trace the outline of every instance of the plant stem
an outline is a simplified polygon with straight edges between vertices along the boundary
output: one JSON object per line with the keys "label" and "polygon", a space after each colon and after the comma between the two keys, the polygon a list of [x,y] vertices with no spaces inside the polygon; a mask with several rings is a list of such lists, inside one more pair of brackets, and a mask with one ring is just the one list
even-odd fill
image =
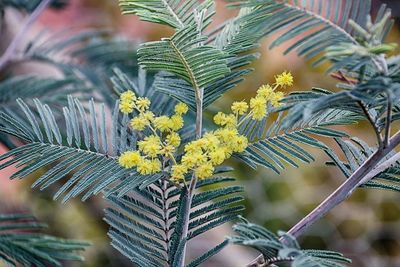
{"label": "plant stem", "polygon": [[48,6],[50,4],[51,0],[43,0],[29,16],[23,23],[23,24],[18,32],[15,36],[6,50],[0,59],[0,70],[2,70],[5,66],[12,58],[16,50],[21,43],[26,34],[32,25],[38,18],[42,13]]}
{"label": "plant stem", "polygon": [[358,101],[359,106],[360,106],[368,120],[373,128],[376,135],[378,141],[379,147],[383,146],[383,141],[381,135],[377,126],[376,127],[376,123],[374,120],[371,116],[367,108],[363,102],[362,101]]}
{"label": "plant stem", "polygon": [[[298,237],[304,233],[307,229],[331,210],[345,200],[361,185],[367,182],[386,169],[397,162],[400,158],[400,153],[398,153],[387,161],[376,167],[379,162],[400,143],[400,130],[389,140],[387,147],[381,147],[374,153],[339,187],[330,195],[317,207],[288,231],[288,234]],[[262,255],[260,255],[247,266],[248,267],[253,267],[266,266],[261,263],[265,262]]]}
{"label": "plant stem", "polygon": [[387,93],[387,115],[386,122],[384,142],[384,146],[388,146],[389,144],[389,140],[391,128],[392,116],[392,101],[391,97],[392,97],[390,93]]}
{"label": "plant stem", "polygon": [[[190,215],[190,211],[193,197],[197,182],[197,178],[194,172],[193,173],[189,186],[187,193],[187,199],[185,207],[184,206],[185,211],[183,220],[182,229],[181,241],[187,239],[189,223]],[[196,139],[201,138],[202,134],[203,107],[203,96],[204,92],[202,88],[200,91],[196,93]],[[179,267],[185,267],[185,261],[187,246],[185,243]]]}

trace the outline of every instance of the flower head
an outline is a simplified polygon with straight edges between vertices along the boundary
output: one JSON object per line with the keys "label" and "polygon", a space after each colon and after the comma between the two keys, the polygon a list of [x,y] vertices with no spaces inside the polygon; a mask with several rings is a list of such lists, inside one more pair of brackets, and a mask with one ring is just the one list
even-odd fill
{"label": "flower head", "polygon": [[146,97],[139,97],[136,101],[136,105],[138,109],[142,112],[143,112],[148,109],[151,103],[149,99]]}
{"label": "flower head", "polygon": [[120,156],[118,160],[120,165],[125,168],[131,168],[137,166],[142,159],[142,158],[139,152],[135,151],[129,151],[125,152]]}
{"label": "flower head", "polygon": [[272,106],[277,107],[278,107],[282,104],[280,102],[284,97],[284,93],[279,91],[277,92],[275,92],[272,96],[270,100],[272,105]]}
{"label": "flower head", "polygon": [[219,112],[214,116],[214,120],[215,124],[220,125],[222,126],[226,124],[226,114],[222,113],[224,112]]}
{"label": "flower head", "polygon": [[134,108],[134,103],[129,101],[123,101],[119,103],[119,108],[122,113],[127,114],[132,113]]}
{"label": "flower head", "polygon": [[183,103],[180,103],[176,105],[175,108],[175,113],[179,115],[183,115],[187,113],[188,111],[188,107],[187,105]]}
{"label": "flower head", "polygon": [[265,99],[269,99],[270,97],[274,92],[273,88],[268,84],[266,85],[262,85],[257,91],[257,96],[264,97]]}
{"label": "flower head", "polygon": [[167,144],[170,145],[175,146],[173,147],[178,147],[180,145],[181,139],[179,135],[180,134],[174,133],[176,132],[171,132],[171,133],[167,135],[166,140]]}
{"label": "flower head", "polygon": [[137,167],[137,170],[140,174],[145,175],[151,174],[153,169],[152,162],[151,160],[146,159],[142,159],[139,163]]}
{"label": "flower head", "polygon": [[252,109],[253,115],[253,119],[257,120],[261,120],[266,116],[267,110],[267,102],[265,98],[260,96],[258,96],[256,97],[251,99],[250,102],[250,106]]}
{"label": "flower head", "polygon": [[161,117],[156,117],[154,120],[154,126],[158,129],[163,132],[168,131],[171,129],[172,124],[170,118],[166,116],[159,116]]}
{"label": "flower head", "polygon": [[159,137],[154,135],[152,135],[145,138],[145,139],[139,142],[138,141],[139,150],[140,150],[145,154],[151,157],[156,157],[157,155],[162,153],[162,149],[161,142]]}
{"label": "flower head", "polygon": [[200,165],[196,168],[195,172],[196,176],[200,179],[204,179],[209,177],[213,175],[214,169],[213,165],[210,162],[206,162],[206,163]]}
{"label": "flower head", "polygon": [[219,149],[216,150],[209,153],[210,160],[213,165],[217,165],[222,164],[225,159],[225,154],[223,150]]}
{"label": "flower head", "polygon": [[147,120],[147,121],[152,122],[155,116],[153,112],[149,111],[147,111],[142,113],[141,112],[141,116]]}
{"label": "flower head", "polygon": [[275,80],[277,85],[282,87],[291,86],[293,85],[293,77],[291,73],[286,71],[281,74],[276,76],[275,75]]}
{"label": "flower head", "polygon": [[188,170],[184,165],[173,165],[171,169],[171,179],[176,182],[178,182],[183,181]]}
{"label": "flower head", "polygon": [[248,104],[246,102],[242,101],[240,102],[234,102],[231,107],[231,110],[235,113],[240,114],[238,115],[242,115],[246,113],[248,109]]}
{"label": "flower head", "polygon": [[183,128],[184,124],[184,121],[181,115],[174,115],[170,118],[171,128],[172,130],[177,131]]}
{"label": "flower head", "polygon": [[148,120],[142,116],[139,116],[132,119],[130,124],[133,129],[140,131],[144,130],[145,128],[148,124]]}
{"label": "flower head", "polygon": [[132,101],[136,100],[136,96],[134,92],[130,90],[123,92],[120,96],[120,101],[123,102],[134,102]]}

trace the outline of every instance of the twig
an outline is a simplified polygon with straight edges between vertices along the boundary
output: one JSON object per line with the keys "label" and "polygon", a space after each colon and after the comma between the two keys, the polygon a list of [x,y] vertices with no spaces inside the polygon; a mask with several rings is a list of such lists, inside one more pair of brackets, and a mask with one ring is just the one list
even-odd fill
{"label": "twig", "polygon": [[[296,237],[297,237],[304,233],[308,228],[325,215],[325,214],[348,198],[362,183],[366,182],[374,177],[378,174],[394,164],[400,159],[400,153],[398,153],[393,157],[387,161],[376,167],[379,162],[400,143],[400,130],[390,139],[387,147],[381,147],[373,154],[338,188],[317,207],[287,232]],[[258,263],[263,261],[263,256],[259,255],[256,259],[246,266],[249,267],[255,267],[259,266]]]}
{"label": "twig", "polygon": [[379,147],[383,146],[383,141],[378,128],[375,121],[374,120],[371,116],[367,108],[362,101],[358,101],[359,106],[360,106],[367,118],[373,128],[378,140]]}
{"label": "twig", "polygon": [[37,7],[29,16],[23,23],[19,31],[15,36],[0,59],[0,70],[2,70],[5,66],[12,58],[18,46],[22,41],[28,31],[32,25],[38,18],[41,14],[48,6],[50,4],[51,0],[44,0],[40,2],[40,3]]}
{"label": "twig", "polygon": [[396,153],[395,155],[390,158],[379,165],[370,172],[359,182],[358,186],[365,184],[376,176],[394,165],[399,161],[400,161],[400,153]]}
{"label": "twig", "polygon": [[392,114],[392,103],[391,94],[389,93],[387,93],[387,115],[386,122],[384,142],[384,146],[388,146],[389,144],[389,140],[391,128]]}

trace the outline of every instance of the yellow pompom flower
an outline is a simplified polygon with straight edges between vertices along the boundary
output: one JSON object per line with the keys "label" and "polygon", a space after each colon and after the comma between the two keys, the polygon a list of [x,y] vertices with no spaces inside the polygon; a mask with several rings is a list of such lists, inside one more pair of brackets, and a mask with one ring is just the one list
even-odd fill
{"label": "yellow pompom flower", "polygon": [[152,173],[156,173],[161,171],[161,164],[160,160],[156,159],[152,159],[154,160],[150,160],[150,172]]}
{"label": "yellow pompom flower", "polygon": [[272,96],[270,100],[271,104],[275,107],[279,107],[281,105],[280,102],[284,97],[284,93],[279,91],[277,92],[275,92]]}
{"label": "yellow pompom flower", "polygon": [[155,116],[153,112],[149,111],[148,111],[141,113],[141,115],[142,117],[150,122],[152,122]]}
{"label": "yellow pompom flower", "polygon": [[230,114],[225,117],[225,123],[226,127],[231,128],[236,128],[237,124],[237,120],[235,115],[234,114]]}
{"label": "yellow pompom flower", "polygon": [[169,145],[171,145],[175,147],[178,147],[180,145],[181,139],[179,135],[180,134],[174,133],[176,132],[171,132],[171,133],[167,135],[166,139],[166,143]]}
{"label": "yellow pompom flower", "polygon": [[192,154],[187,154],[183,156],[181,161],[183,166],[184,166],[188,169],[189,169],[193,168],[196,164],[197,163],[195,159],[193,158]]}
{"label": "yellow pompom flower", "polygon": [[145,139],[139,142],[138,143],[139,149],[145,154],[151,157],[156,157],[157,155],[162,153],[162,149],[161,142],[158,136],[152,135],[145,138]]}
{"label": "yellow pompom flower", "polygon": [[152,161],[147,159],[144,159],[140,161],[137,167],[137,170],[140,174],[145,175],[152,174],[152,168],[153,170]]}
{"label": "yellow pompom flower", "polygon": [[188,107],[187,105],[183,103],[180,103],[176,105],[175,108],[175,113],[179,115],[183,115],[187,113],[188,111]]}
{"label": "yellow pompom flower", "polygon": [[221,147],[220,149],[223,153],[224,151],[225,157],[225,159],[227,159],[231,157],[233,152],[232,149],[226,146],[225,147]]}
{"label": "yellow pompom flower", "polygon": [[253,119],[258,120],[262,120],[266,115],[266,110],[267,106],[266,103],[266,99],[262,97],[258,96],[259,97],[252,98],[250,101],[250,106],[252,109],[253,115]]}
{"label": "yellow pompom flower", "polygon": [[197,165],[201,164],[207,161],[207,156],[201,152],[196,152],[198,153],[191,154],[191,156],[196,164]]}
{"label": "yellow pompom flower", "polygon": [[276,76],[275,77],[276,85],[283,87],[290,86],[294,85],[293,84],[293,77],[291,73],[286,71],[281,74]]}
{"label": "yellow pompom flower", "polygon": [[257,96],[259,97],[251,98],[250,102],[250,106],[252,109],[257,108],[262,108],[266,107],[266,104],[267,100],[265,98],[261,97]]}
{"label": "yellow pompom flower", "polygon": [[219,112],[214,116],[213,120],[214,119],[215,124],[223,126],[224,124],[225,126],[226,120],[226,114],[222,113],[223,112]]}
{"label": "yellow pompom flower", "polygon": [[139,97],[136,101],[136,105],[138,109],[142,112],[146,111],[149,107],[151,103],[149,99],[146,97]]}
{"label": "yellow pompom flower", "polygon": [[212,164],[216,166],[217,165],[219,165],[223,163],[225,159],[225,153],[222,149],[218,149],[209,153],[209,157]]}
{"label": "yellow pompom flower", "polygon": [[171,128],[172,130],[177,131],[183,128],[184,124],[184,121],[181,115],[174,115],[170,118]]}
{"label": "yellow pompom flower", "polygon": [[132,101],[136,100],[136,96],[134,92],[130,90],[123,92],[120,96],[120,101],[123,102],[134,102]]}
{"label": "yellow pompom flower", "polygon": [[202,164],[196,168],[195,172],[196,176],[200,179],[204,179],[209,177],[213,175],[214,169],[213,165],[209,162],[205,162],[207,163]]}
{"label": "yellow pompom flower", "polygon": [[142,116],[138,116],[138,117],[133,118],[130,123],[131,127],[136,130],[141,131],[145,129],[145,128],[148,124],[148,120],[146,119]]}
{"label": "yellow pompom flower", "polygon": [[134,107],[134,103],[129,101],[122,101],[121,103],[120,101],[119,107],[120,111],[125,114],[128,114],[133,112]]}
{"label": "yellow pompom flower", "polygon": [[187,170],[186,166],[180,165],[173,165],[171,169],[171,179],[176,182],[179,182],[184,180],[185,178],[185,174],[187,173],[188,169]]}
{"label": "yellow pompom flower", "polygon": [[246,102],[242,101],[238,102],[234,102],[231,107],[231,109],[236,115],[236,113],[240,115],[241,115],[245,114],[248,110],[248,104]]}
{"label": "yellow pompom flower", "polygon": [[244,136],[240,135],[235,138],[232,143],[235,145],[232,147],[234,152],[240,152],[238,153],[245,151],[248,145],[248,139]]}
{"label": "yellow pompom flower", "polygon": [[142,159],[142,158],[139,152],[137,151],[129,151],[125,152],[120,156],[118,160],[120,165],[125,168],[131,168],[137,166]]}
{"label": "yellow pompom flower", "polygon": [[219,146],[220,142],[218,138],[212,133],[206,133],[203,138],[205,140],[205,144],[204,148],[207,150],[213,150],[217,148]]}
{"label": "yellow pompom flower", "polygon": [[156,117],[154,120],[154,126],[158,129],[163,132],[168,131],[171,129],[172,124],[170,118],[166,116],[159,116],[161,117]]}
{"label": "yellow pompom flower", "polygon": [[269,99],[274,92],[273,88],[269,85],[262,85],[257,91],[257,96],[264,97],[262,98]]}
{"label": "yellow pompom flower", "polygon": [[191,142],[187,144],[186,143],[184,150],[185,152],[190,154],[195,153],[201,150],[201,146],[200,148],[196,143],[192,142]]}
{"label": "yellow pompom flower", "polygon": [[219,137],[219,139],[226,143],[230,143],[238,134],[237,129],[231,129],[225,128],[223,129],[219,129],[215,131],[215,135]]}

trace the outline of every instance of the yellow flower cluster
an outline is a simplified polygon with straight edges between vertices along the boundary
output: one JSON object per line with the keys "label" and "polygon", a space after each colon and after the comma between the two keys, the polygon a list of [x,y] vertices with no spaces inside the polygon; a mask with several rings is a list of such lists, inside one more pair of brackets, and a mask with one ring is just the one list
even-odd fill
{"label": "yellow flower cluster", "polygon": [[[185,144],[182,151],[178,150],[181,144],[181,136],[177,133],[185,124],[182,116],[188,112],[187,104],[180,103],[175,106],[175,113],[171,116],[157,116],[149,110],[150,100],[144,97],[138,97],[131,91],[124,92],[120,97],[120,112],[127,114],[135,112],[138,114],[130,121],[130,126],[137,131],[149,130],[151,134],[144,137],[138,144],[138,151],[126,151],[119,158],[119,164],[126,168],[136,168],[140,174],[151,174],[163,171],[169,171],[171,180],[176,183],[185,182],[185,176],[194,173],[198,179],[204,179],[213,175],[216,167],[232,156],[233,153],[244,152],[248,145],[248,139],[239,133],[239,126],[248,119],[255,120],[261,120],[266,117],[268,104],[278,108],[284,96],[283,92],[277,91],[278,86],[282,88],[293,84],[293,77],[288,71],[276,76],[274,85],[263,85],[257,91],[257,95],[250,99],[249,103],[242,101],[234,102],[231,107],[232,113],[228,114],[219,111],[214,117],[215,124],[221,127],[213,131],[208,132],[201,138]],[[175,157],[180,152],[182,152],[179,162]]]}
{"label": "yellow flower cluster", "polygon": [[184,155],[183,155],[180,163],[172,166],[171,179],[176,182],[184,181],[185,175],[193,171],[198,179],[204,179],[213,175],[215,166],[222,164],[227,159],[235,152],[242,152],[248,147],[248,141],[246,137],[239,134],[238,130],[235,128],[228,125],[222,128],[207,133],[201,138],[186,144],[184,148]]}
{"label": "yellow flower cluster", "polygon": [[132,168],[136,167],[138,172],[144,175],[157,173],[161,171],[162,167],[161,161],[162,157],[173,158],[173,154],[179,146],[181,141],[180,135],[175,132],[182,128],[184,124],[182,116],[188,111],[188,106],[182,103],[176,105],[175,110],[175,114],[170,117],[166,116],[162,116],[156,117],[153,112],[149,111],[150,104],[150,100],[144,97],[138,97],[131,91],[126,91],[120,95],[120,104],[119,108],[122,113],[129,114],[135,111],[139,114],[130,121],[130,126],[137,131],[142,131],[147,128],[153,133],[142,140],[138,142],[138,151],[128,151],[122,154],[119,158],[119,164],[126,168]]}
{"label": "yellow flower cluster", "polygon": [[288,72],[284,72],[281,74],[276,76],[274,87],[270,85],[262,85],[257,91],[257,95],[251,99],[249,104],[243,101],[238,102],[234,102],[231,107],[233,114],[227,115],[221,112],[218,113],[214,118],[215,123],[222,126],[235,127],[238,123],[237,121],[239,116],[245,115],[244,119],[250,118],[254,120],[261,120],[266,117],[267,113],[267,107],[269,102],[273,107],[280,107],[280,101],[284,98],[284,93],[280,91],[275,91],[279,87],[284,87],[289,86],[293,84],[293,76]]}

